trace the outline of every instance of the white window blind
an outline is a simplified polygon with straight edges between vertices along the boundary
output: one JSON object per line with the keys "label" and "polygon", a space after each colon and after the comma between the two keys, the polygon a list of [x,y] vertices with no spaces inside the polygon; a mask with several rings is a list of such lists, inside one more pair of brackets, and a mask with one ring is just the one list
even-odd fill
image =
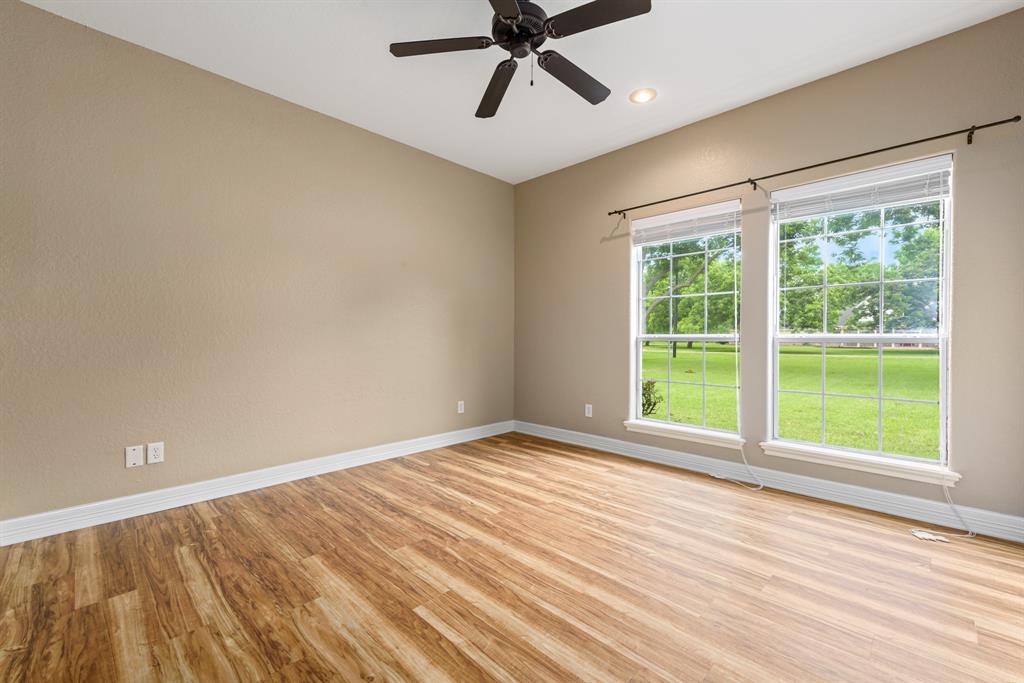
{"label": "white window blind", "polygon": [[949,197],[952,155],[943,155],[849,175],[773,192],[772,201],[777,220],[789,220],[835,212],[850,211],[866,206],[889,205]]}
{"label": "white window blind", "polygon": [[739,231],[741,221],[741,204],[738,199],[631,221],[632,237],[634,245],[644,245],[667,241],[672,241],[731,231]]}

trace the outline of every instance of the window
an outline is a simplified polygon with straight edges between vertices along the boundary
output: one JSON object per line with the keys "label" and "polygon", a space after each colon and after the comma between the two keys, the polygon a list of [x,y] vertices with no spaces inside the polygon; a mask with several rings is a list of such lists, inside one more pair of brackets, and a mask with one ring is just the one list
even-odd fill
{"label": "window", "polygon": [[740,204],[738,200],[632,222],[636,285],[635,313],[636,318],[633,422],[657,423],[731,433],[733,441],[738,441],[739,350],[738,337],[740,274]]}
{"label": "window", "polygon": [[941,156],[772,193],[772,208],[776,234],[776,321],[774,339],[774,439],[921,463],[945,464],[945,397],[948,285],[946,259],[948,235],[951,156]]}

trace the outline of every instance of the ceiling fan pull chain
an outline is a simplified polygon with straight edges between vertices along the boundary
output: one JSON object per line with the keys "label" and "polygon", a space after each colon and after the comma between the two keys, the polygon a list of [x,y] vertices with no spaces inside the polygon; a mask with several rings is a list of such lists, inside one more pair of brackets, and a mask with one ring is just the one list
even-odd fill
{"label": "ceiling fan pull chain", "polygon": [[535,55],[531,53],[531,75],[530,86],[533,87],[534,83],[534,69]]}

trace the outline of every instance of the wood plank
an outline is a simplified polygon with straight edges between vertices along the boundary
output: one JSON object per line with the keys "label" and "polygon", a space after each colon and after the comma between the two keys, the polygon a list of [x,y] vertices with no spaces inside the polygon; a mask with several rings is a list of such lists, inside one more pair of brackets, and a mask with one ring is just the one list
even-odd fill
{"label": "wood plank", "polygon": [[771,490],[754,493],[725,481],[519,434],[506,434],[0,549],[0,680],[207,681],[632,681],[1024,681],[1024,546],[983,538],[936,545],[911,538],[909,521]]}

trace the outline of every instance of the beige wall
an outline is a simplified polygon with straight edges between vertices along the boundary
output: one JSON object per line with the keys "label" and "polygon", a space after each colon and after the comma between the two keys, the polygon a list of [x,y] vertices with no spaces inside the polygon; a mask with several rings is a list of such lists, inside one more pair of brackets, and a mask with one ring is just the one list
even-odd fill
{"label": "beige wall", "polygon": [[[724,458],[738,458],[734,452],[625,432],[629,386],[629,239],[606,211],[1001,118],[1024,112],[1024,10],[989,22],[516,186],[516,419]],[[1024,514],[1024,258],[1024,123],[981,132],[971,147],[961,137],[776,180],[769,189],[946,151],[955,153],[951,417],[951,462],[964,477],[953,492],[957,502],[1007,513]],[[742,336],[742,429],[748,441],[745,453],[754,465],[931,498],[941,498],[938,487],[764,456],[756,444],[767,436],[768,349],[767,272],[770,252],[768,202],[765,194],[743,189],[635,213],[634,218],[740,196],[744,205]],[[583,418],[583,403],[594,403],[594,418]]]}
{"label": "beige wall", "polygon": [[[0,461],[0,519],[513,418],[513,193],[512,186],[24,5],[0,2]],[[165,440],[167,463],[130,470],[123,468],[123,446]],[[466,414],[456,415],[456,400],[466,400]]]}
{"label": "beige wall", "polygon": [[[511,418],[519,419],[731,459],[733,452],[627,433],[629,242],[607,210],[1024,111],[1024,10],[535,180],[511,186],[24,5],[1,3],[0,25],[0,519]],[[944,151],[956,153],[951,431],[953,464],[965,476],[954,492],[960,503],[1024,515],[1024,366],[1018,349],[1024,333],[1024,129],[1023,125],[982,132],[970,148],[959,138],[784,179],[770,188]],[[935,498],[935,487],[762,456],[755,443],[766,436],[767,309],[768,216],[766,195],[743,190],[637,213],[635,217],[738,196],[744,201],[743,424],[749,459],[756,465]],[[159,439],[167,443],[167,463],[125,471],[122,447]],[[595,418],[582,417],[583,402],[595,404]],[[453,411],[457,399],[468,402],[465,416]]]}

